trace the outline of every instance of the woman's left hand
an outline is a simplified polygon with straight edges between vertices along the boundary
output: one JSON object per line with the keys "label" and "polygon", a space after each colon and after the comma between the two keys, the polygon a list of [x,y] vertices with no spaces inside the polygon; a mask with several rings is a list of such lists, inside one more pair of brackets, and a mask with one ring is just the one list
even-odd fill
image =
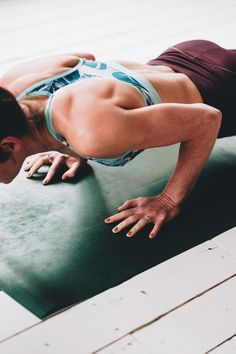
{"label": "woman's left hand", "polygon": [[154,227],[149,235],[150,238],[154,238],[157,234],[163,225],[171,220],[177,216],[180,212],[180,208],[174,202],[166,193],[162,192],[160,195],[152,197],[141,197],[127,201],[119,207],[118,206],[119,213],[116,214],[105,219],[105,223],[111,223],[121,221],[119,224],[114,227],[112,231],[115,233],[119,232],[132,224],[135,224],[126,235],[128,237],[132,237],[145,226],[150,223],[154,223]]}
{"label": "woman's left hand", "polygon": [[25,166],[25,171],[28,171],[27,177],[29,178],[33,176],[42,166],[47,165],[51,165],[42,183],[45,185],[50,183],[62,166],[68,168],[61,177],[63,181],[72,178],[77,175],[84,165],[86,164],[87,160],[78,156],[76,157],[66,154],[61,153],[56,151],[48,151],[34,155],[34,159],[28,159]]}

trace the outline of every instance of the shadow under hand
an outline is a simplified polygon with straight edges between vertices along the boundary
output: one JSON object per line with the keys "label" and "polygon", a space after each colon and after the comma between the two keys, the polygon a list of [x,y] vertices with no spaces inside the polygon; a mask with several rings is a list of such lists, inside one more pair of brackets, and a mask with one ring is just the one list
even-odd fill
{"label": "shadow under hand", "polygon": [[[74,177],[66,179],[65,181],[62,181],[62,176],[68,169],[67,167],[61,166],[57,171],[53,178],[50,182],[51,185],[54,184],[64,183],[75,184],[79,182],[84,178],[85,178],[90,174],[92,173],[92,169],[91,166],[90,166],[86,164],[86,165],[82,167]],[[49,170],[49,166],[44,166],[41,168],[36,172],[34,174],[30,179],[43,181],[43,180],[46,176]]]}
{"label": "shadow under hand", "polygon": [[179,216],[164,227],[157,237],[158,248],[163,252],[159,259],[165,260],[185,251],[201,243],[206,241],[227,230],[236,226],[236,210],[235,206],[236,194],[236,160],[231,158],[218,149],[212,155],[208,163],[204,169],[191,195],[185,203]]}

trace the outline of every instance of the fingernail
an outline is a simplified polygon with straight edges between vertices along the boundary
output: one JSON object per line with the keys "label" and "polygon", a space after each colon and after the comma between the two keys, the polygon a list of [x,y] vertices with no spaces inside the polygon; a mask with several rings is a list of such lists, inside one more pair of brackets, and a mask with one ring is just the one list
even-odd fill
{"label": "fingernail", "polygon": [[118,231],[118,227],[116,227],[111,231],[116,232]]}
{"label": "fingernail", "polygon": [[132,234],[132,232],[128,232],[127,235],[127,237],[130,237]]}
{"label": "fingernail", "polygon": [[31,175],[29,172],[27,175],[28,178],[32,176]]}
{"label": "fingernail", "polygon": [[46,184],[48,183],[48,180],[42,180],[44,181],[41,183]]}
{"label": "fingernail", "polygon": [[110,218],[106,218],[105,221],[105,222],[109,222],[110,220]]}
{"label": "fingernail", "polygon": [[154,234],[150,233],[149,238],[151,238],[151,240],[154,236]]}

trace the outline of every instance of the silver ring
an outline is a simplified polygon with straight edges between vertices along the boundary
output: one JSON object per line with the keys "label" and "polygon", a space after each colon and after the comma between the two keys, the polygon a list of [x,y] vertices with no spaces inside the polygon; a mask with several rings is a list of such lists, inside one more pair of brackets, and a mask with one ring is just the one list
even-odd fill
{"label": "silver ring", "polygon": [[143,217],[147,219],[146,220],[149,222],[147,223],[152,223],[152,221],[150,217],[146,215]]}

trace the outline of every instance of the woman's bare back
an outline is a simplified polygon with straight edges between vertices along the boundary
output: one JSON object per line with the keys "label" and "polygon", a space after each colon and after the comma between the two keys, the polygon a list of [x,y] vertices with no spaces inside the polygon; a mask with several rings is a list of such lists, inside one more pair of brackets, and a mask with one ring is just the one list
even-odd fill
{"label": "woman's bare back", "polygon": [[[17,64],[6,72],[0,79],[0,85],[8,89],[16,96],[28,87],[35,83],[63,72],[75,66],[79,61],[81,56],[88,59],[93,59],[94,57],[90,54],[84,52],[82,56],[80,52],[79,54],[67,55],[59,55],[43,58],[36,59],[28,62]],[[149,80],[161,96],[162,102],[166,103],[170,102],[181,103],[192,103],[203,102],[202,98],[197,88],[191,80],[185,75],[181,73],[177,73],[167,66],[152,66],[129,61],[123,61],[119,60],[118,62],[129,69]]]}

